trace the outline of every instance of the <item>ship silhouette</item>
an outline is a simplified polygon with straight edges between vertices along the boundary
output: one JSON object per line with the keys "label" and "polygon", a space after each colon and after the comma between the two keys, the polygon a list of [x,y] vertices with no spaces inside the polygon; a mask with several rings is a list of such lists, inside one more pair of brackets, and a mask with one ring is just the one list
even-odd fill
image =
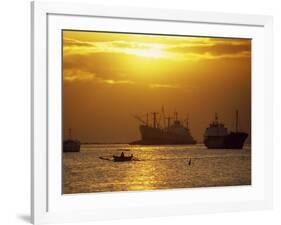
{"label": "ship silhouette", "polygon": [[231,132],[228,132],[227,128],[225,127],[223,123],[219,122],[217,112],[215,115],[215,119],[209,126],[206,130],[204,134],[204,143],[208,149],[242,149],[245,141],[247,139],[248,135],[247,133],[238,131],[238,111],[236,111],[236,130]]}
{"label": "ship silhouette", "polygon": [[[177,111],[174,113],[174,117],[169,116],[165,118],[164,107],[162,107],[162,113],[156,112],[146,113],[146,122],[141,117],[136,115],[134,117],[142,124],[138,127],[141,135],[141,140],[135,141],[129,144],[138,145],[171,145],[196,144],[196,142],[192,136],[190,132],[189,126],[189,122],[188,118],[183,121],[179,120]],[[152,117],[152,124],[150,124],[149,115],[153,116]],[[184,124],[185,121],[185,126]]]}
{"label": "ship silhouette", "polygon": [[68,139],[63,141],[63,152],[79,152],[80,150],[80,141],[72,138],[71,131],[71,129],[69,129],[69,137]]}

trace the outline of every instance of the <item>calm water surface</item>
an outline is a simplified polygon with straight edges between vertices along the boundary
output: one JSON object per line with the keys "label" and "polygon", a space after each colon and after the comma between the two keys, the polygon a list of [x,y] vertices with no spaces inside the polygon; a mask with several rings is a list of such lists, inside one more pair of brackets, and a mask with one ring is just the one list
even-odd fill
{"label": "calm water surface", "polygon": [[[251,150],[249,145],[245,145],[243,150],[207,150],[204,145],[156,146],[132,146],[124,144],[118,144],[102,145],[82,145],[80,153],[64,153],[63,156],[63,193],[70,193],[105,192],[114,191],[126,191],[163,189],[216,186],[243,185],[247,185],[251,184]],[[134,155],[135,161],[125,162],[112,162],[112,154],[120,155],[122,151],[127,155]],[[191,157],[191,165],[189,163]]]}

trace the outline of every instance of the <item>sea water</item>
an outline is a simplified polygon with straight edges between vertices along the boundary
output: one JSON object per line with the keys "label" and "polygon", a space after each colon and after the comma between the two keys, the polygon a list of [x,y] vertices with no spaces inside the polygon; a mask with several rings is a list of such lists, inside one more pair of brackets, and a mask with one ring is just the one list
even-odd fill
{"label": "sea water", "polygon": [[[63,193],[80,193],[101,192],[124,191],[151,190],[163,189],[188,188],[218,186],[251,185],[251,146],[246,144],[242,150],[217,149],[207,149],[203,144],[191,145],[148,146],[135,146],[124,144],[96,144],[94,145],[81,145],[81,152],[73,153],[63,153]],[[126,162],[114,162],[112,156],[121,154],[122,151],[127,156],[133,154],[135,160]]]}

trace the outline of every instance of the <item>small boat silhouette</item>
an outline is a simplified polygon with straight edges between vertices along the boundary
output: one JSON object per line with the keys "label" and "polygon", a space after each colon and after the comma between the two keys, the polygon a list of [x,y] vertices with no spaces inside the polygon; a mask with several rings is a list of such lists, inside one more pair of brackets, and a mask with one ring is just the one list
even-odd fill
{"label": "small boat silhouette", "polygon": [[125,156],[123,151],[120,156],[117,156],[113,155],[113,158],[114,162],[120,162],[131,161],[133,158],[133,154],[132,154],[129,156]]}
{"label": "small boat silhouette", "polygon": [[68,139],[63,141],[63,152],[80,152],[80,146],[81,144],[79,140],[73,139],[72,140],[71,129],[69,129],[69,137]]}

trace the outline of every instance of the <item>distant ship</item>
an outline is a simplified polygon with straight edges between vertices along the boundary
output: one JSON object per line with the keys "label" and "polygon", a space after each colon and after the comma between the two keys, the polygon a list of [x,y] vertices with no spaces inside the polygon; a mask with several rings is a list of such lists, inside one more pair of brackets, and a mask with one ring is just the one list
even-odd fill
{"label": "distant ship", "polygon": [[219,115],[215,114],[215,119],[209,126],[206,130],[204,136],[204,143],[208,149],[242,149],[245,141],[247,139],[248,135],[247,133],[238,131],[238,111],[236,111],[236,131],[234,132],[228,132],[227,128],[224,127],[224,124],[219,122],[218,120],[218,116]]}
{"label": "distant ship", "polygon": [[68,139],[63,141],[63,152],[79,152],[80,150],[80,141],[78,140],[72,139],[71,130],[70,128],[69,130],[69,137]]}
{"label": "distant ship", "polygon": [[[174,117],[165,117],[164,108],[162,108],[162,113],[156,112],[151,112],[152,118],[152,125],[149,124],[149,115],[147,112],[147,118],[145,122],[140,116],[133,116],[137,119],[142,123],[139,127],[140,132],[141,136],[141,140],[133,142],[130,144],[141,145],[174,145],[193,144],[197,143],[191,135],[188,125],[188,120],[189,119],[185,120],[186,126],[183,125],[183,122],[178,119],[178,114],[179,113],[175,112]],[[157,117],[160,113],[160,118]]]}

